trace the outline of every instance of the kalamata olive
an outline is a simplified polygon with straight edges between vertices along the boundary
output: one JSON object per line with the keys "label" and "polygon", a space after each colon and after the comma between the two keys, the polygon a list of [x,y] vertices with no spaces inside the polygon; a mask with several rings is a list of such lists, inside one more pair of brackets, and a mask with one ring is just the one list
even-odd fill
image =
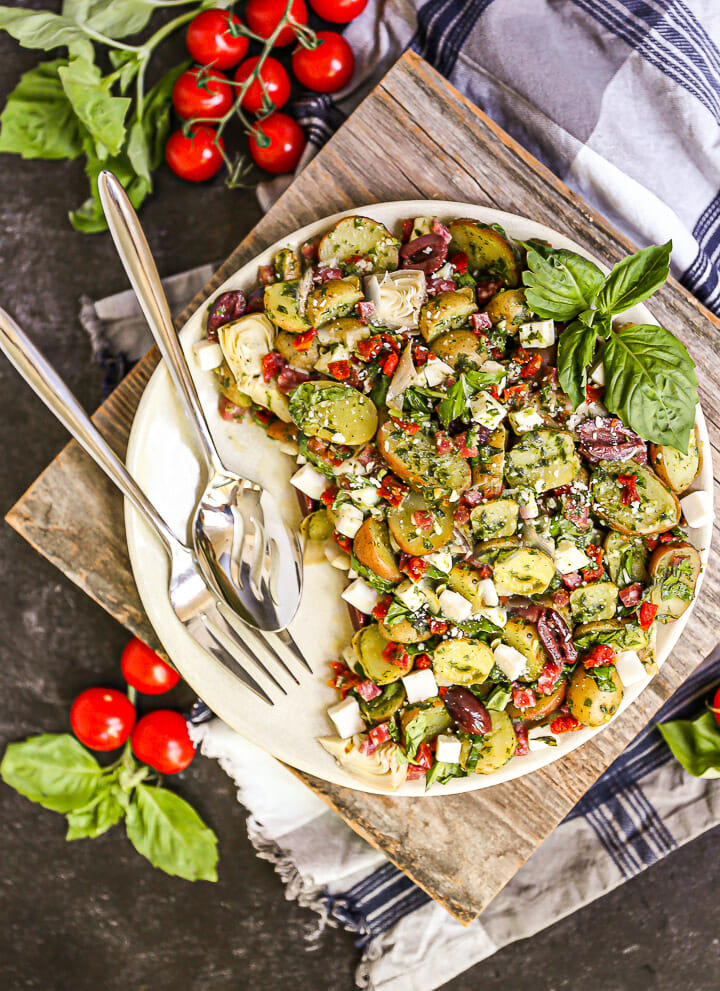
{"label": "kalamata olive", "polygon": [[647,461],[647,449],[644,441],[634,432],[625,426],[619,419],[612,417],[598,418],[586,420],[575,429],[580,443],[580,451],[587,460],[593,464],[606,460],[612,461],[634,459],[644,465]]}
{"label": "kalamata olive", "polygon": [[522,601],[519,597],[517,601],[510,600],[508,604],[510,613],[513,617],[517,616],[522,618],[531,623],[537,623],[538,620],[543,610],[543,607],[532,602]]}
{"label": "kalamata olive", "polygon": [[460,730],[471,734],[482,735],[491,731],[492,723],[488,711],[472,692],[462,686],[454,685],[447,689],[444,699],[445,706]]}
{"label": "kalamata olive", "polygon": [[561,615],[553,609],[544,608],[537,621],[537,627],[538,635],[546,651],[555,662],[560,665],[564,664],[573,665],[577,659],[577,649],[574,644],[570,630]]}
{"label": "kalamata olive", "polygon": [[217,340],[219,328],[245,314],[247,307],[245,295],[241,290],[224,292],[214,300],[210,307],[207,324],[206,335],[209,340]]}
{"label": "kalamata olive", "polygon": [[479,306],[483,306],[488,303],[493,296],[502,288],[502,280],[498,279],[488,279],[477,284],[476,289],[476,298]]}
{"label": "kalamata olive", "polygon": [[449,279],[432,278],[427,280],[426,285],[426,291],[428,296],[433,296],[440,292],[453,291],[456,287],[455,280]]}
{"label": "kalamata olive", "polygon": [[441,234],[431,233],[414,239],[400,248],[400,254],[403,259],[403,267],[421,270],[427,274],[431,274],[439,269],[445,261],[447,256],[447,244]]}
{"label": "kalamata olive", "polygon": [[260,286],[252,290],[248,297],[247,304],[247,312],[249,313],[264,312],[264,287]]}
{"label": "kalamata olive", "polygon": [[312,280],[314,284],[318,285],[328,281],[342,279],[343,274],[341,269],[333,267],[325,267],[321,266],[313,269],[312,272]]}

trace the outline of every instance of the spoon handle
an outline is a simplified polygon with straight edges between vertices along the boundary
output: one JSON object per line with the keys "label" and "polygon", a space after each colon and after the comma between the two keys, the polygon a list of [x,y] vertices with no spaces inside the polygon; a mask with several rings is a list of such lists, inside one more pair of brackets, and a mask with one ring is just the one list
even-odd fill
{"label": "spoon handle", "polygon": [[110,171],[102,170],[98,178],[98,191],[105,216],[118,253],[154,338],[167,365],[173,381],[185,403],[201,443],[207,465],[219,471],[223,470],[180,343],[172,321],[170,310],[150,248],[134,209],[122,185]]}
{"label": "spoon handle", "polygon": [[170,552],[180,543],[94,425],[76,398],[55,370],[7,312],[0,308],[0,348],[21,375],[55,416],[75,438],[82,447],[152,527]]}

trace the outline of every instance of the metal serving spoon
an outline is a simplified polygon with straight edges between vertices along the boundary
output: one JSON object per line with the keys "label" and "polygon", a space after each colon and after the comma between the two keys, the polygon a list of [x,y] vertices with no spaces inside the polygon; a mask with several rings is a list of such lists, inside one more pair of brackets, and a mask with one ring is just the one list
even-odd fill
{"label": "metal serving spoon", "polygon": [[207,471],[206,485],[196,505],[190,529],[199,564],[208,581],[236,614],[252,627],[265,632],[274,632],[305,666],[310,667],[285,628],[296,613],[302,590],[302,556],[297,536],[285,523],[273,496],[259,485],[228,470],[222,463],[217,452],[176,332],[154,260],[135,212],[122,186],[112,173],[103,170],[98,177],[99,195],[113,240],[146,319],[197,434]]}

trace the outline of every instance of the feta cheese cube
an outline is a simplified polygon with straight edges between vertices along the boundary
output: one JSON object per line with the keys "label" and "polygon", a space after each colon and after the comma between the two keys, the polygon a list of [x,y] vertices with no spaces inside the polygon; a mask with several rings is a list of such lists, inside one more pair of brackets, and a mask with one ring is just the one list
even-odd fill
{"label": "feta cheese cube", "polygon": [[542,348],[552,346],[555,342],[556,336],[553,318],[545,320],[525,323],[520,325],[518,331],[520,342],[525,347],[535,347]]}
{"label": "feta cheese cube", "polygon": [[484,605],[490,607],[496,607],[499,603],[499,597],[494,583],[492,579],[488,578],[479,581],[477,587],[477,591],[482,600]]}
{"label": "feta cheese cube", "polygon": [[535,494],[530,488],[523,491],[519,499],[520,504],[519,509],[519,515],[524,520],[529,520],[536,519],[539,515],[539,509]]}
{"label": "feta cheese cube", "polygon": [[437,738],[437,742],[435,755],[437,762],[452,764],[459,764],[462,745],[460,740],[454,736],[444,734],[440,734]]}
{"label": "feta cheese cube", "polygon": [[513,428],[517,434],[521,434],[531,431],[543,425],[543,418],[536,408],[532,407],[527,407],[517,411],[514,416],[513,423]]}
{"label": "feta cheese cube", "polygon": [[360,507],[368,509],[377,504],[379,500],[378,490],[375,486],[370,485],[355,489],[349,490],[348,494],[354,503]]}
{"label": "feta cheese cube", "polygon": [[619,651],[616,657],[616,670],[622,682],[625,687],[635,684],[644,680],[648,677],[647,673],[636,651],[632,650]]}
{"label": "feta cheese cube", "polygon": [[495,430],[502,422],[506,415],[506,409],[491,396],[489,392],[481,391],[471,399],[469,406],[473,420],[483,426],[491,430]]}
{"label": "feta cheese cube", "polygon": [[335,529],[343,535],[352,538],[356,535],[363,523],[364,517],[363,511],[350,503],[343,503],[337,513],[335,525]]}
{"label": "feta cheese cube", "polygon": [[218,367],[223,363],[223,353],[219,344],[215,341],[206,340],[202,340],[193,344],[193,350],[199,366],[204,371],[209,371]]}
{"label": "feta cheese cube", "polygon": [[452,570],[453,564],[452,554],[447,551],[440,551],[427,555],[424,558],[430,565],[447,574]]}
{"label": "feta cheese cube", "polygon": [[323,474],[316,470],[311,464],[307,463],[302,466],[290,479],[290,483],[310,498],[318,500],[329,484],[328,481]]}
{"label": "feta cheese cube", "polygon": [[328,540],[324,549],[325,556],[331,565],[339,570],[349,571],[350,567],[350,557],[335,544],[334,541]]}
{"label": "feta cheese cube", "polygon": [[341,596],[344,600],[364,614],[370,614],[379,601],[381,596],[374,588],[361,578],[357,577],[342,593]]}
{"label": "feta cheese cube", "polygon": [[605,371],[603,362],[601,361],[593,368],[590,374],[590,378],[599,386],[605,386]]}
{"label": "feta cheese cube", "polygon": [[440,384],[453,373],[453,368],[440,359],[429,360],[419,374],[424,378],[425,382],[429,388],[434,388]]}
{"label": "feta cheese cube", "polygon": [[687,495],[680,500],[681,508],[687,524],[691,528],[698,528],[711,521],[713,517],[711,499],[709,494],[704,491],[696,491]]}
{"label": "feta cheese cube", "polygon": [[338,734],[343,740],[360,733],[364,732],[366,728],[357,699],[348,695],[344,700],[328,708],[328,715],[335,725]]}
{"label": "feta cheese cube", "polygon": [[535,726],[528,729],[528,743],[530,752],[535,752],[543,750],[558,744],[558,737],[550,731],[549,726]]}
{"label": "feta cheese cube", "polygon": [[471,615],[472,607],[469,601],[463,595],[451,590],[447,589],[439,595],[439,602],[442,613],[445,617],[451,620],[460,622],[466,619]]}
{"label": "feta cheese cube", "polygon": [[590,566],[592,563],[586,554],[570,540],[565,539],[558,542],[553,558],[555,566],[557,572],[562,575],[577,571],[583,568]]}
{"label": "feta cheese cube", "polygon": [[520,651],[506,644],[501,643],[496,646],[493,652],[494,661],[498,668],[512,681],[516,681],[527,669],[527,658]]}
{"label": "feta cheese cube", "polygon": [[437,696],[438,692],[438,687],[433,673],[431,668],[420,669],[402,677],[401,679],[405,688],[408,703],[413,704]]}
{"label": "feta cheese cube", "polygon": [[411,612],[415,612],[426,604],[425,596],[419,587],[412,583],[404,583],[395,590],[395,597],[401,601]]}
{"label": "feta cheese cube", "polygon": [[490,622],[499,627],[504,627],[507,623],[507,610],[500,606],[493,607],[484,607],[476,610],[473,614],[473,618],[485,618]]}

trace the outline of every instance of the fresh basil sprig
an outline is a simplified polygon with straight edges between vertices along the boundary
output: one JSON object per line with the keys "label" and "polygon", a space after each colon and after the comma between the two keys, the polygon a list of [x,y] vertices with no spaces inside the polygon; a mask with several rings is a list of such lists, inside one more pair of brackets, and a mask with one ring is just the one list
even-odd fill
{"label": "fresh basil sprig", "polygon": [[127,751],[116,764],[102,768],[91,754],[70,734],[44,734],[8,746],[0,766],[0,777],[19,793],[48,809],[65,814],[68,822],[67,840],[98,837],[125,817],[127,836],[140,854],[165,872],[190,880],[216,881],[217,838],[185,800],[158,785],[150,785],[146,779],[153,773],[147,766],[138,764]]}
{"label": "fresh basil sprig", "polygon": [[662,245],[645,248],[619,262],[606,278],[593,263],[566,249],[554,250],[530,242],[526,244],[528,270],[523,273],[526,299],[532,310],[540,316],[569,323],[560,336],[558,346],[558,380],[575,408],[585,400],[588,368],[597,355],[604,367],[605,385],[604,404],[645,440],[687,452],[697,401],[697,381],[693,362],[683,344],[667,330],[653,325],[629,325],[621,329],[612,327],[612,317],[649,298],[668,278],[672,241]]}
{"label": "fresh basil sprig", "polygon": [[675,757],[689,774],[698,777],[706,776],[720,777],[720,729],[712,711],[707,711],[693,721],[683,720],[671,721],[657,726]]}

